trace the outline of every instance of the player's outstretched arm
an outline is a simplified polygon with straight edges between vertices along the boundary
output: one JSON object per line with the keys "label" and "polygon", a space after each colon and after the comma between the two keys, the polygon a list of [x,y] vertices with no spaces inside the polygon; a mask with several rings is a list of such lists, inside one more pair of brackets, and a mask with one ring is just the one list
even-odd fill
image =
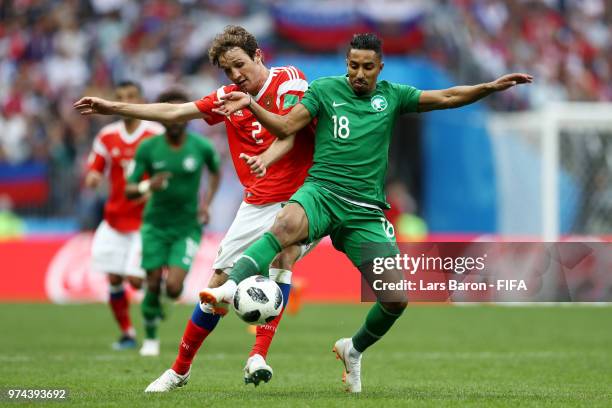
{"label": "player's outstretched arm", "polygon": [[511,73],[503,76],[491,82],[470,86],[459,86],[441,90],[427,91],[423,91],[420,96],[418,107],[418,111],[421,112],[444,109],[455,108],[470,104],[479,100],[493,93],[506,90],[516,85],[530,83],[534,80],[531,75],[520,73]]}
{"label": "player's outstretched arm", "polygon": [[74,103],[73,107],[80,112],[81,115],[91,115],[95,114],[110,115],[119,115],[132,118],[170,123],[187,121],[193,119],[202,118],[203,114],[199,111],[195,103],[191,102],[180,104],[161,103],[143,104],[132,104],[106,100],[102,98],[86,96]]}
{"label": "player's outstretched arm", "polygon": [[251,173],[255,174],[257,177],[261,177],[265,176],[268,167],[277,161],[290,151],[294,147],[295,135],[292,135],[284,139],[276,139],[265,152],[257,156],[250,156],[242,152],[239,157],[244,160],[246,164],[250,167]]}
{"label": "player's outstretched arm", "polygon": [[280,139],[286,138],[296,133],[308,124],[311,120],[309,111],[302,105],[297,103],[287,115],[279,115],[269,112],[253,100],[250,95],[240,92],[231,92],[221,97],[221,101],[215,102],[219,108],[212,110],[216,113],[228,116],[241,109],[248,108],[252,111],[262,126]]}

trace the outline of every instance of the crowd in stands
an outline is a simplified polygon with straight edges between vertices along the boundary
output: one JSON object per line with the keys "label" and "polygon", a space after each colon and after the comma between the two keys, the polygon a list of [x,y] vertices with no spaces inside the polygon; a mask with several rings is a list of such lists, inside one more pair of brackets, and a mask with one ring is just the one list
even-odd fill
{"label": "crowd in stands", "polygon": [[[504,94],[505,99],[497,98],[500,109],[519,108],[536,108],[551,100],[566,101],[612,101],[612,1],[608,0],[452,0],[452,12],[465,31],[446,40],[455,40],[453,52],[442,53],[449,61],[460,60],[461,55],[471,57],[477,67],[478,75],[483,78],[495,77],[508,72],[530,72],[536,79],[534,85],[521,90],[524,95],[518,100],[511,95]],[[463,37],[463,42],[455,41]]]}
{"label": "crowd in stands", "polygon": [[[0,0],[0,163],[18,164],[34,161],[48,165],[52,188],[47,210],[53,214],[71,214],[80,192],[82,170],[96,130],[113,118],[102,117],[82,118],[72,108],[72,103],[83,94],[109,96],[113,83],[122,79],[136,79],[142,83],[146,99],[153,101],[160,92],[174,84],[182,84],[194,99],[207,94],[226,79],[208,63],[207,48],[213,36],[228,24],[241,24],[257,36],[267,55],[285,51],[289,48],[271,10],[287,4],[305,4],[297,1],[249,0],[150,0],[146,1],[98,0]],[[386,0],[382,3],[394,13],[385,13],[368,1],[363,5],[377,21],[388,18],[393,28],[394,16],[417,12],[424,35],[423,46],[409,52],[426,56],[441,64],[458,80],[482,81],[510,71],[526,71],[536,76],[535,86],[493,101],[497,109],[519,109],[536,108],[548,100],[612,101],[612,1],[608,0]],[[221,128],[208,128],[202,120],[193,126],[212,137],[220,150],[228,154]],[[312,10],[334,7],[359,8],[362,2],[310,0]],[[463,75],[457,62],[470,67],[468,76]]]}
{"label": "crowd in stands", "polygon": [[[17,165],[34,161],[48,165],[51,189],[48,204],[34,212],[41,215],[72,215],[81,194],[87,202],[92,200],[92,192],[81,192],[83,171],[96,131],[115,118],[98,116],[83,118],[72,109],[73,102],[85,94],[112,98],[113,84],[123,79],[133,79],[141,84],[147,101],[154,101],[158,94],[169,87],[180,83],[194,99],[207,94],[226,81],[208,63],[207,46],[214,35],[229,23],[241,23],[264,40],[271,31],[271,24],[263,9],[254,9],[254,2],[236,1],[181,2],[162,0],[145,1],[79,0],[63,1],[41,0],[16,0],[12,2],[0,2],[0,163]],[[221,151],[226,151],[227,147],[217,128],[206,128],[204,121],[194,122],[195,129],[205,133],[215,141]]]}

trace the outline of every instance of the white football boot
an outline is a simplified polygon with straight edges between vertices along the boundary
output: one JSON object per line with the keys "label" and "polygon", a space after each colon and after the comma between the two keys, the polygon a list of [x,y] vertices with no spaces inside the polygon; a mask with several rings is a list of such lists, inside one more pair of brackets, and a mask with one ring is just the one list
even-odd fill
{"label": "white football boot", "polygon": [[139,354],[144,357],[152,357],[159,356],[160,352],[160,343],[159,339],[145,339],[141,348],[139,351]]}
{"label": "white football boot", "polygon": [[272,377],[273,373],[272,368],[268,365],[266,363],[265,359],[260,354],[255,354],[248,359],[244,368],[244,378],[245,384],[253,383],[257,387],[261,381],[268,383]]}
{"label": "white football boot", "polygon": [[353,393],[361,393],[361,362],[362,354],[355,350],[351,338],[342,338],[335,343],[332,351],[336,353],[336,358],[341,360],[344,364],[343,381],[346,386],[346,391]]}
{"label": "white football boot", "polygon": [[189,371],[183,375],[177,374],[174,370],[170,369],[166,370],[162,375],[147,386],[144,393],[161,392],[168,392],[178,388],[182,387],[187,384],[190,376],[191,366]]}
{"label": "white football boot", "polygon": [[200,303],[205,303],[211,305],[213,314],[224,316],[228,313],[228,304],[232,302],[235,291],[237,286],[235,282],[229,280],[222,285],[216,288],[206,288],[199,292]]}

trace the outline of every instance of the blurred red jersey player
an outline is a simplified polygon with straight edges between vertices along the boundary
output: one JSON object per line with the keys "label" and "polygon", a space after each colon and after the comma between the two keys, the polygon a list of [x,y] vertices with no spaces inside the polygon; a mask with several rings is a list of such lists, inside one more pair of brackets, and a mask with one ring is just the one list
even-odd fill
{"label": "blurred red jersey player", "polygon": [[[104,219],[97,228],[92,242],[92,270],[108,275],[110,289],[109,304],[122,333],[120,339],[112,345],[117,350],[136,347],[135,333],[129,314],[129,306],[123,284],[125,279],[135,288],[141,288],[145,275],[140,266],[140,239],[139,230],[145,200],[131,201],[125,197],[125,172],[133,157],[140,142],[149,137],[163,132],[163,127],[157,123],[128,118],[110,124],[102,128],[95,138],[89,158],[85,184],[89,188],[95,188],[100,185],[104,176],[108,176],[109,186],[109,196],[104,209]],[[121,102],[143,103],[140,86],[134,82],[125,81],[118,84],[115,88],[116,99]]]}

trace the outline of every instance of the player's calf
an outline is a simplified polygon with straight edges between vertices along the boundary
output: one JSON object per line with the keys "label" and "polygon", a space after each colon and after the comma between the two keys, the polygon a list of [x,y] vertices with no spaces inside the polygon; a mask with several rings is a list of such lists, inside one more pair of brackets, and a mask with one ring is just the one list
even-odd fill
{"label": "player's calf", "polygon": [[157,333],[160,320],[164,317],[163,311],[160,298],[161,271],[159,277],[155,274],[147,276],[147,289],[144,297],[141,303],[141,310],[143,319],[145,334],[145,338],[139,352],[142,357],[155,357],[159,355],[160,351],[160,342]]}
{"label": "player's calf", "polygon": [[123,285],[123,277],[115,274],[109,274],[109,304],[113,314],[121,330],[121,335],[118,341],[114,342],[111,347],[115,350],[123,350],[137,347],[135,337],[136,333],[131,321],[129,313],[129,301]]}
{"label": "player's calf", "polygon": [[408,304],[408,300],[403,300],[405,301],[385,302],[380,302],[384,309],[392,313],[398,314],[402,314],[403,312],[406,308]]}

